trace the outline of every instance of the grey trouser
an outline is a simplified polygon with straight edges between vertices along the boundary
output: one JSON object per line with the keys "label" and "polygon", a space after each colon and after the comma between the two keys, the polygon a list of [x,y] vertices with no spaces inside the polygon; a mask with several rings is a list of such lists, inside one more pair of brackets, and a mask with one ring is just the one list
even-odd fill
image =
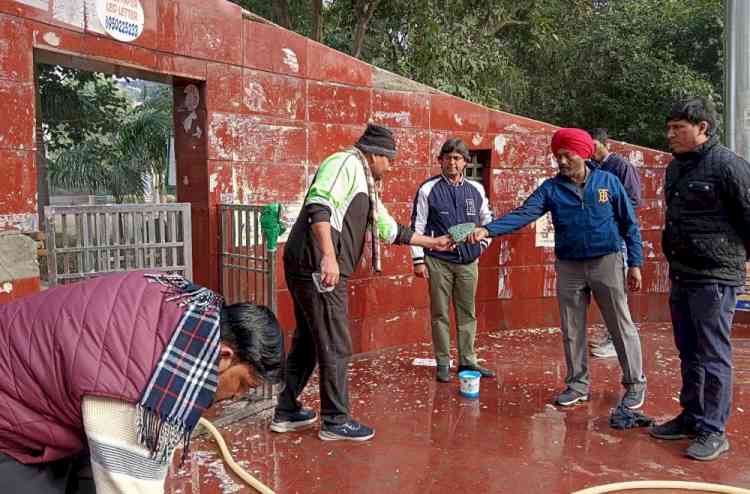
{"label": "grey trouser", "polygon": [[623,374],[622,383],[625,387],[636,386],[645,386],[646,380],[643,371],[641,346],[638,332],[631,318],[626,296],[622,252],[617,252],[593,259],[580,261],[556,260],[557,278],[557,293],[561,318],[561,327],[567,368],[566,385],[580,393],[588,393],[590,382],[587,349],[586,316],[592,293],[601,313],[616,350]]}
{"label": "grey trouser", "polygon": [[476,324],[475,300],[478,278],[478,261],[467,264],[458,264],[445,261],[429,256],[425,257],[429,275],[431,322],[434,352],[438,366],[449,365],[450,361],[450,320],[449,313],[451,297],[453,302],[457,327],[457,344],[459,360],[459,365],[476,366],[477,360],[474,348]]}

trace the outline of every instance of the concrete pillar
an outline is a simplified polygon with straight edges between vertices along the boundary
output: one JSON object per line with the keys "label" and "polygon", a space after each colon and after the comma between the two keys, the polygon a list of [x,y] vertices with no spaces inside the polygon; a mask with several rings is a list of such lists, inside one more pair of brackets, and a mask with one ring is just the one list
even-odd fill
{"label": "concrete pillar", "polygon": [[726,43],[726,73],[725,136],[728,147],[746,159],[750,159],[750,3],[746,0],[727,0]]}

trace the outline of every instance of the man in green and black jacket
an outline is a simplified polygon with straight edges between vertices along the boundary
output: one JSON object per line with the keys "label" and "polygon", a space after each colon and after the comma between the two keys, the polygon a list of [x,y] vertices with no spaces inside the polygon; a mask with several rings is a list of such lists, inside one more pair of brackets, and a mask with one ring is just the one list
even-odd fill
{"label": "man in green and black jacket", "polygon": [[373,271],[380,272],[380,240],[390,244],[410,244],[445,251],[453,246],[449,236],[431,237],[414,233],[410,228],[397,224],[382,204],[378,193],[383,178],[396,154],[395,140],[390,130],[371,123],[356,144],[350,149],[333,154],[322,163],[307,193],[302,210],[286,242],[284,260],[286,282],[293,300],[297,325],[287,362],[285,385],[280,394],[271,427],[274,432],[289,432],[312,426],[318,420],[314,411],[304,408],[298,398],[315,368],[319,363],[322,422],[319,437],[324,440],[343,440],[364,441],[373,437],[374,430],[353,420],[350,415],[347,382],[347,369],[352,350],[348,321],[347,281],[358,265],[367,239],[371,242]]}
{"label": "man in green and black jacket", "polygon": [[662,439],[694,438],[685,454],[699,460],[713,460],[730,448],[724,430],[731,410],[732,378],[732,353],[730,335],[738,290],[745,282],[746,247],[750,241],[750,164],[719,143],[715,134],[716,118],[712,103],[702,98],[696,98],[674,104],[667,118],[667,137],[674,157],[666,172],[665,191],[667,211],[661,246],[669,263],[671,284],[670,303],[675,341],[680,354],[682,378],[680,401],[683,411],[677,418],[651,429],[651,436]]}

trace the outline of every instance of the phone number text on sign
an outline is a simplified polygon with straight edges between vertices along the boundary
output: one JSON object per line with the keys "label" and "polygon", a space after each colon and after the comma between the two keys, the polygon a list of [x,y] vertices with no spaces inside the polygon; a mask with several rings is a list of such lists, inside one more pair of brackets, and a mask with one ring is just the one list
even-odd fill
{"label": "phone number text on sign", "polygon": [[144,12],[141,4],[139,0],[97,0],[96,5],[97,15],[105,31],[117,40],[126,42],[133,41],[142,34],[144,25]]}

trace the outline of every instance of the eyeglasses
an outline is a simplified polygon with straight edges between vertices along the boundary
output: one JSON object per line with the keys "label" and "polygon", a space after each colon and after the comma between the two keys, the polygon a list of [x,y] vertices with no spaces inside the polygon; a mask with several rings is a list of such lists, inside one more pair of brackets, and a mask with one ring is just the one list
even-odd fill
{"label": "eyeglasses", "polygon": [[451,162],[461,162],[465,161],[465,159],[462,155],[456,154],[448,154],[450,155],[445,155],[441,156],[441,159]]}

